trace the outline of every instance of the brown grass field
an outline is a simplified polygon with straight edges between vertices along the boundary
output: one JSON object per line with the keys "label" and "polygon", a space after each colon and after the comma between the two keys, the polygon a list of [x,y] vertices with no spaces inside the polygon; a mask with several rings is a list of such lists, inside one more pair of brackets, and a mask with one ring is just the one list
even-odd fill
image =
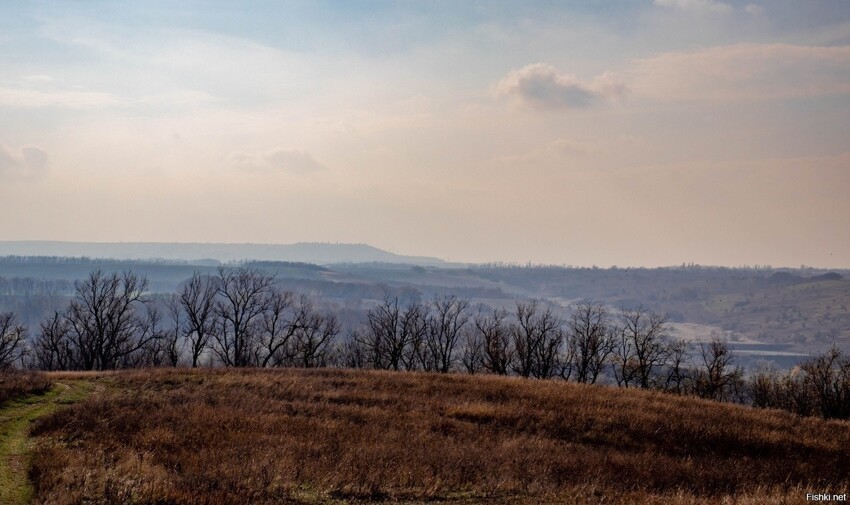
{"label": "brown grass field", "polygon": [[806,492],[847,492],[850,484],[850,424],[650,392],[498,377],[332,370],[146,370],[88,378],[103,385],[86,400],[41,419],[32,429],[37,441],[30,472],[38,504],[204,504],[359,503],[363,502],[464,504],[481,503],[602,503],[607,504],[804,503]]}

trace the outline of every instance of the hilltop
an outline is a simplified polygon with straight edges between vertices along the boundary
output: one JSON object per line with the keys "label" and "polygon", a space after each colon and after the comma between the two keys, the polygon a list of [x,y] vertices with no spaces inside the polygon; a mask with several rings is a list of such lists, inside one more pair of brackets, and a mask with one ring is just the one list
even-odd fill
{"label": "hilltop", "polygon": [[[336,370],[182,370],[122,372],[82,378],[100,384],[87,399],[40,420],[32,432],[39,439],[32,469],[37,503],[152,503],[185,504],[357,503],[377,501],[388,503],[649,503],[704,504],[725,502],[733,498],[740,504],[805,502],[805,492],[824,491],[845,492],[850,484],[850,423],[798,417],[791,414],[642,391],[502,377]],[[52,376],[58,382],[81,377],[67,374]]]}
{"label": "hilltop", "polygon": [[96,242],[32,241],[0,241],[0,256],[39,256],[82,257],[127,260],[174,260],[194,262],[211,260],[221,262],[249,260],[299,262],[319,264],[380,262],[422,265],[442,265],[445,261],[432,257],[399,255],[365,244],[324,243],[266,244],[240,243],[190,243],[122,242],[101,243]]}

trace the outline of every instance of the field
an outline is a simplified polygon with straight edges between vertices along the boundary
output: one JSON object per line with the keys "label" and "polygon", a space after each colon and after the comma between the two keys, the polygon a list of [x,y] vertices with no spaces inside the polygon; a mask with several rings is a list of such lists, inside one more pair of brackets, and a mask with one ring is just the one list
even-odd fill
{"label": "field", "polygon": [[[850,423],[803,418],[779,411],[759,410],[649,392],[497,377],[331,370],[202,370],[144,370],[84,378],[97,386],[87,399],[41,418],[31,430],[36,441],[30,474],[37,504],[125,504],[350,503],[616,503],[801,503],[807,492],[847,492],[850,482]],[[53,377],[59,385],[75,377],[67,374]]]}

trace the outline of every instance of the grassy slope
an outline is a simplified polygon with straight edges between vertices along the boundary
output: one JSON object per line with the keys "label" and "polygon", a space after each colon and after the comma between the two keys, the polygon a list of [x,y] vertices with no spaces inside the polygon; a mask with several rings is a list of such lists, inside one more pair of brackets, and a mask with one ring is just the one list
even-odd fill
{"label": "grassy slope", "polygon": [[416,503],[435,500],[450,503],[717,503],[734,496],[738,503],[797,503],[805,500],[805,491],[847,491],[850,472],[850,423],[799,418],[779,411],[765,411],[647,392],[505,378],[349,371],[139,371],[112,375],[108,390],[41,420],[34,431],[43,438],[33,459],[37,503],[206,503],[343,503],[376,500]]}
{"label": "grassy slope", "polygon": [[31,448],[28,438],[30,424],[35,420],[56,410],[60,405],[72,403],[82,399],[89,387],[89,383],[57,383],[45,393],[38,389],[38,394],[28,394],[4,403],[0,409],[0,503],[9,505],[29,503],[32,496],[32,487],[27,477],[27,456]]}

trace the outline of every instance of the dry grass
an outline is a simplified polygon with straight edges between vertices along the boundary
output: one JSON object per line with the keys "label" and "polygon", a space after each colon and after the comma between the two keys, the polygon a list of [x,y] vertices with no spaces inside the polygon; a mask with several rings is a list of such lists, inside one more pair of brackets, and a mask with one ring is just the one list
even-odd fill
{"label": "dry grass", "polygon": [[48,391],[51,386],[51,382],[44,373],[13,370],[0,370],[0,407],[8,401],[34,394],[42,394]]}
{"label": "dry grass", "polygon": [[847,492],[850,472],[850,423],[801,418],[781,411],[759,410],[649,392],[495,377],[329,370],[229,371],[126,371],[109,377],[106,390],[40,421],[33,431],[42,437],[34,456],[32,473],[38,503],[61,504],[93,503],[188,504],[340,503],[365,501],[467,503],[800,503],[808,492]]}

